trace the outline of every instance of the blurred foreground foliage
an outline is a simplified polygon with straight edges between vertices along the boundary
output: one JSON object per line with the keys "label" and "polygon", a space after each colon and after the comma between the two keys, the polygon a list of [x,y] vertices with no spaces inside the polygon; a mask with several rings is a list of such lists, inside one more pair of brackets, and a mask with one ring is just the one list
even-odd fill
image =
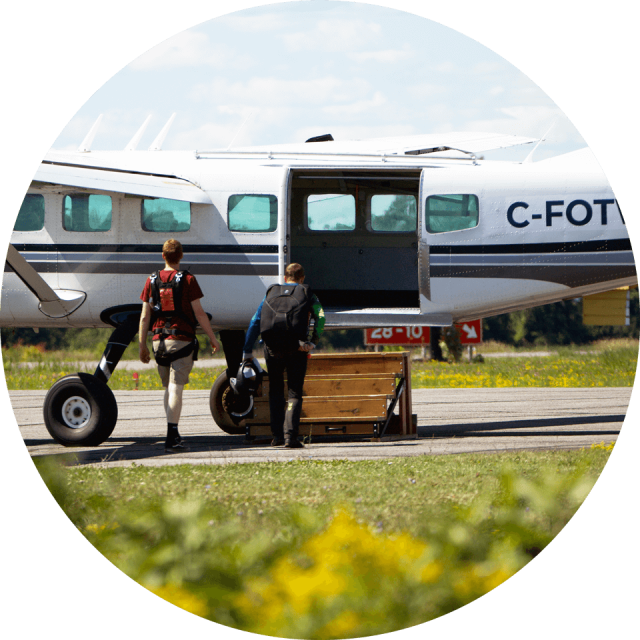
{"label": "blurred foreground foliage", "polygon": [[271,463],[194,467],[187,465],[161,469],[143,467],[88,469],[62,468],[48,459],[35,459],[39,470],[59,504],[82,533],[123,572],[164,599],[195,614],[235,628],[279,637],[323,639],[362,637],[406,628],[441,616],[467,604],[504,582],[544,549],[568,522],[593,486],[613,447],[602,444],[583,451],[457,456],[353,462],[348,461]]}

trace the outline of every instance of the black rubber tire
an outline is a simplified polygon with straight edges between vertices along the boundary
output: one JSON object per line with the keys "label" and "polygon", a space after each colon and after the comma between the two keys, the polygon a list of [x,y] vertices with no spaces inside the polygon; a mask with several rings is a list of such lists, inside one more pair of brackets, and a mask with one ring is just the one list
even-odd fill
{"label": "black rubber tire", "polygon": [[[108,385],[89,373],[80,373],[69,375],[57,380],[46,395],[44,405],[44,417],[46,428],[54,440],[65,446],[96,446],[105,441],[112,433],[116,425],[118,413],[115,397]],[[69,426],[72,421],[76,422],[75,426]]]}
{"label": "black rubber tire", "polygon": [[229,387],[230,389],[226,371],[223,371],[216,379],[212,387],[210,394],[210,409],[213,419],[220,428],[227,433],[233,435],[240,435],[245,433],[245,426],[239,426],[224,408],[222,401],[223,395]]}

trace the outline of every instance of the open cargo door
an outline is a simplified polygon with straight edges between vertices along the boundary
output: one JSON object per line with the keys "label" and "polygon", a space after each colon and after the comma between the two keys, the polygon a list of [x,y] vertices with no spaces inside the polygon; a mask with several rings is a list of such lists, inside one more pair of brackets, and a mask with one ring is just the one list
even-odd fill
{"label": "open cargo door", "polygon": [[290,261],[302,263],[309,283],[327,310],[387,310],[398,309],[418,313],[420,306],[418,256],[419,247],[418,202],[420,179],[420,170],[318,169],[292,169],[290,183]]}

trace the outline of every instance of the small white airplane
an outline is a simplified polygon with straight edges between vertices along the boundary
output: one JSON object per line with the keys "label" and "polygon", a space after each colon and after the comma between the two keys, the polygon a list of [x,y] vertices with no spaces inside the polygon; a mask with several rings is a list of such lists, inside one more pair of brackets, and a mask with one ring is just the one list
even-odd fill
{"label": "small white airplane", "polygon": [[[181,240],[186,254],[182,265],[196,275],[204,293],[203,305],[223,343],[229,372],[238,370],[246,326],[270,284],[282,281],[286,264],[299,261],[326,311],[326,328],[355,328],[389,326],[442,326],[637,284],[637,276],[629,237],[621,213],[608,182],[588,149],[541,161],[507,162],[487,161],[478,156],[484,151],[537,142],[534,138],[466,132],[355,141],[335,141],[327,134],[301,144],[188,152],[161,151],[169,122],[147,152],[135,150],[146,123],[122,152],[90,150],[97,122],[77,151],[50,151],[42,162],[21,207],[8,250],[1,298],[0,327],[115,327],[95,374],[78,373],[53,384],[45,400],[45,421],[51,435],[63,445],[94,445],[108,439],[117,420],[117,404],[107,383],[124,350],[136,335],[141,307],[139,296],[146,277],[162,266],[161,246],[170,236]],[[224,373],[211,391],[212,416],[225,431],[242,434],[243,430],[221,413],[221,397],[228,384]]]}

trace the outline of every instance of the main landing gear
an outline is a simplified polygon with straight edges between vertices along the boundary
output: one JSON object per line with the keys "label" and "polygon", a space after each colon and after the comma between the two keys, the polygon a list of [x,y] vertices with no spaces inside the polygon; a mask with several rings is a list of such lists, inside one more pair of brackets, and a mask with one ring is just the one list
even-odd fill
{"label": "main landing gear", "polygon": [[[44,417],[46,428],[53,439],[63,446],[96,446],[105,441],[114,430],[118,415],[117,403],[113,393],[107,383],[126,349],[139,330],[140,305],[127,305],[104,310],[100,319],[114,327],[98,367],[93,375],[81,372],[63,377],[55,382],[46,395],[44,406]],[[227,363],[227,370],[218,376],[210,392],[210,408],[213,419],[222,430],[230,434],[245,434],[245,428],[239,426],[240,420],[228,412],[242,413],[229,385],[229,378],[236,374],[241,362],[245,334],[244,330],[223,330],[219,332]]]}
{"label": "main landing gear", "polygon": [[45,424],[51,436],[59,443],[65,446],[93,446],[101,444],[111,435],[116,424],[118,412],[115,397],[108,385],[91,374],[81,372],[66,376],[56,381],[47,394],[44,405],[44,414]]}
{"label": "main landing gear", "polygon": [[218,376],[213,385],[210,394],[210,410],[213,418],[219,428],[229,434],[238,435],[245,433],[245,428],[239,425],[241,421],[231,413],[243,413],[234,405],[237,401],[229,383],[229,379],[236,375],[241,363],[245,334],[244,330],[221,330],[219,334],[223,347],[228,368]]}

